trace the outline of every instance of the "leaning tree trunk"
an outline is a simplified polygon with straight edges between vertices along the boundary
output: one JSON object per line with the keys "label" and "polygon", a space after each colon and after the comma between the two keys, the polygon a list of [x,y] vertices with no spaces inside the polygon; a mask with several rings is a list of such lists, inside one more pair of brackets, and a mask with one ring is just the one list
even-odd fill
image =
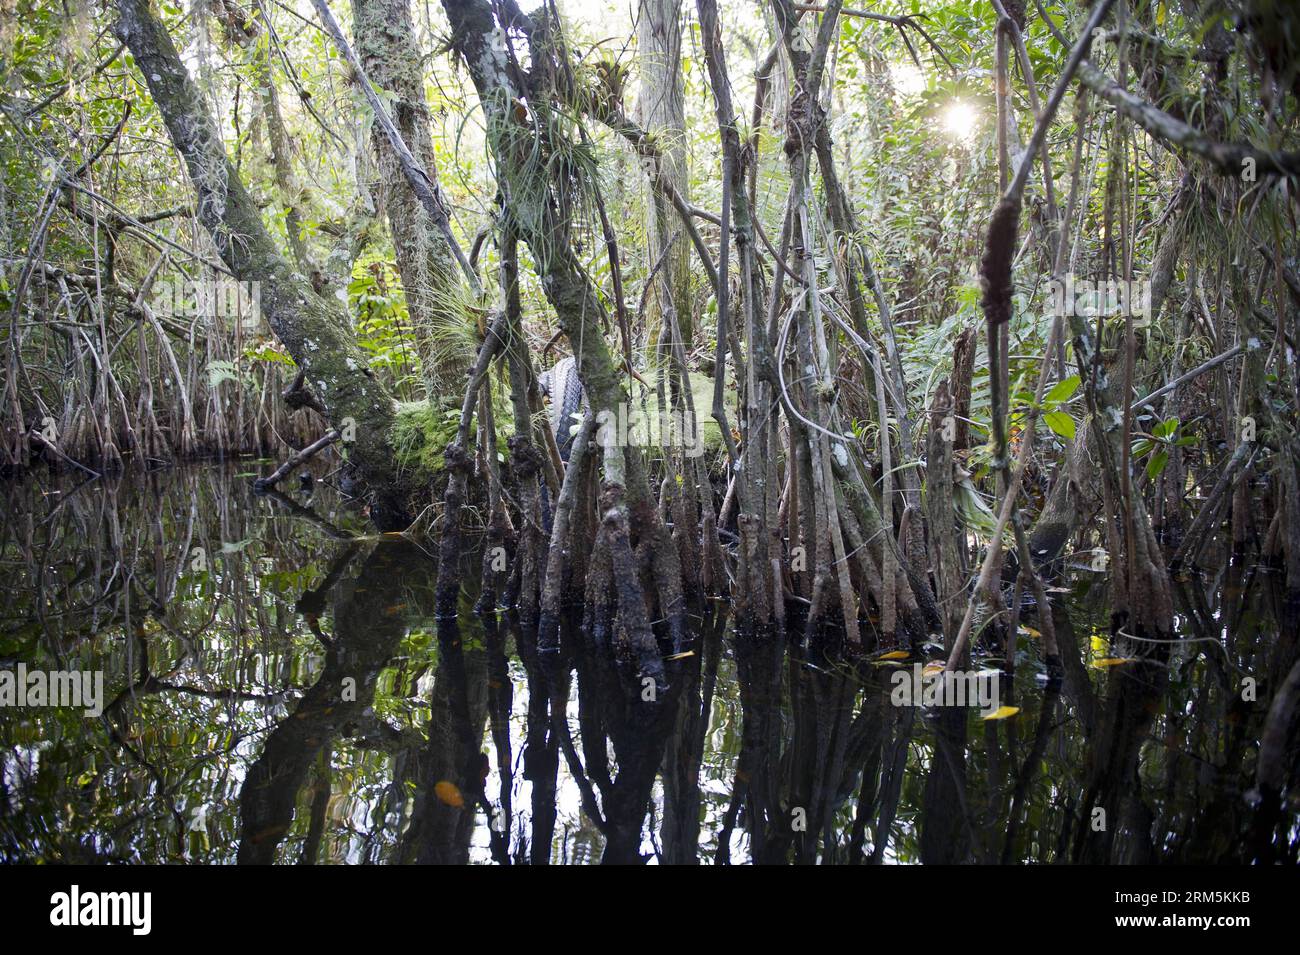
{"label": "leaning tree trunk", "polygon": [[130,51],[195,186],[198,218],[210,235],[220,256],[237,280],[260,283],[260,305],[272,329],[302,371],[304,381],[345,439],[354,438],[347,446],[348,462],[373,495],[372,516],[382,528],[398,528],[407,524],[406,498],[388,440],[394,413],[393,400],[371,370],[357,344],[349,316],[337,306],[319,297],[306,278],[286,261],[266,230],[258,207],[228,159],[218,129],[194,80],[188,73],[172,41],[146,0],[118,0],[119,15],[113,30]]}

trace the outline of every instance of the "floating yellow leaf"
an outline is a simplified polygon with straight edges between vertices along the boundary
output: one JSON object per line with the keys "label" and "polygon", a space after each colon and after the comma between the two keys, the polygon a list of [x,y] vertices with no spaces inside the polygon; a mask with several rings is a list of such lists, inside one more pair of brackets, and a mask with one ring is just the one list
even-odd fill
{"label": "floating yellow leaf", "polygon": [[923,667],[923,676],[933,676],[943,672],[945,664],[941,662],[933,662]]}
{"label": "floating yellow leaf", "polygon": [[1137,662],[1137,658],[1129,658],[1108,657],[1091,661],[1094,668],[1102,669],[1133,662]]}
{"label": "floating yellow leaf", "polygon": [[911,654],[907,651],[903,650],[895,650],[883,654],[878,658],[881,660],[899,660],[908,658]]}
{"label": "floating yellow leaf", "polygon": [[666,661],[671,661],[690,657],[695,655],[695,651],[691,650],[692,651],[686,651],[670,655],[665,658]]}
{"label": "floating yellow leaf", "polygon": [[985,721],[992,720],[999,720],[1008,718],[1020,713],[1020,708],[1013,706],[1001,706],[994,712],[982,717]]}
{"label": "floating yellow leaf", "polygon": [[1040,631],[1034,628],[1022,624],[1020,628],[1022,632],[1034,639],[1041,639],[1042,635]]}
{"label": "floating yellow leaf", "polygon": [[439,800],[450,806],[460,808],[464,807],[464,799],[459,789],[455,784],[444,780],[435,784],[434,793]]}

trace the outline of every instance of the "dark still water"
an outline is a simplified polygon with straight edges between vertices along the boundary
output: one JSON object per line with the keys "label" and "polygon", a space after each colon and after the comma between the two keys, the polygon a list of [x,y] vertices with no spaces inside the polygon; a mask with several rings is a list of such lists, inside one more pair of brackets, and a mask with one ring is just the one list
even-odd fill
{"label": "dark still water", "polygon": [[[828,660],[791,645],[738,640],[723,618],[699,620],[694,653],[668,662],[670,689],[652,703],[575,629],[560,655],[543,657],[508,615],[486,621],[465,610],[456,626],[433,619],[433,553],[399,537],[377,537],[324,486],[259,499],[249,488],[253,462],[81,484],[73,477],[6,487],[0,536],[0,676],[10,673],[0,712],[0,860],[21,862],[536,863],[1224,862],[1295,861],[1296,805],[1262,812],[1252,791],[1267,701],[1297,652],[1270,573],[1247,566],[1177,583],[1179,640],[1153,649],[1108,638],[1103,575],[1080,573],[1072,592],[1056,594],[1055,626],[1067,663],[1062,681],[1046,680],[1031,610],[1020,620],[1014,677],[983,674],[998,708],[895,706],[895,674],[925,659]],[[82,705],[50,706],[60,687],[48,672],[85,671]],[[32,694],[32,673],[42,673],[46,698]],[[1002,652],[974,663],[993,671]]]}

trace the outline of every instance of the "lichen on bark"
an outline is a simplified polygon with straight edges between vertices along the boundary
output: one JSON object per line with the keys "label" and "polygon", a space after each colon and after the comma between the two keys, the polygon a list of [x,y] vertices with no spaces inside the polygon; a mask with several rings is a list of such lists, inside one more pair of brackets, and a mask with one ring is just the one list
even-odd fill
{"label": "lichen on bark", "polygon": [[367,365],[366,356],[357,345],[350,318],[338,305],[317,295],[306,276],[288,263],[269,235],[259,209],[227,157],[220,134],[198,87],[186,69],[168,33],[145,0],[119,0],[114,33],[126,44],[194,184],[198,217],[230,272],[240,281],[258,283],[261,308],[271,328],[304,374],[304,379],[326,411],[331,423],[353,439],[344,445],[349,465],[368,488],[375,521],[386,530],[403,526],[408,521],[407,502],[410,491],[394,464],[389,432],[394,418],[394,401]]}

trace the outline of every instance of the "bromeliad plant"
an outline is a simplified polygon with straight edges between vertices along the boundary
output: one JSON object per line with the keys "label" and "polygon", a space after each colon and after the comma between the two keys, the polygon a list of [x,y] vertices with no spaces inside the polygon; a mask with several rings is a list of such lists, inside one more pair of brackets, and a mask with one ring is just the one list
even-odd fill
{"label": "bromeliad plant", "polygon": [[1195,436],[1182,434],[1181,423],[1178,417],[1170,417],[1157,424],[1149,433],[1139,432],[1140,438],[1132,444],[1132,455],[1135,460],[1146,459],[1145,472],[1148,479],[1154,479],[1162,473],[1168,463],[1172,449],[1194,445],[1198,442]]}

